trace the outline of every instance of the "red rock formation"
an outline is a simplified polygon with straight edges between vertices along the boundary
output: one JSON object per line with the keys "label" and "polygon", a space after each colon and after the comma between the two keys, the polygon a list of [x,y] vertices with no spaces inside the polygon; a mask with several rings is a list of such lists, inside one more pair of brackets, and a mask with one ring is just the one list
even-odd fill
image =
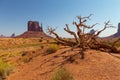
{"label": "red rock formation", "polygon": [[120,34],[120,22],[118,25],[118,32],[116,32]]}
{"label": "red rock formation", "polygon": [[43,30],[42,25],[42,23],[40,27],[39,25],[39,22],[35,21],[28,21],[28,26],[26,27],[28,27],[27,31],[22,34],[18,36],[15,37],[28,38],[34,38],[47,37],[48,38],[49,37],[50,39],[50,36],[46,35]]}
{"label": "red rock formation", "polygon": [[42,26],[43,25],[39,26],[39,22],[35,21],[28,21],[28,31],[38,31],[43,32]]}
{"label": "red rock formation", "polygon": [[120,37],[120,24],[119,22],[118,27],[117,33],[114,34],[110,36],[106,37],[107,38],[116,38]]}

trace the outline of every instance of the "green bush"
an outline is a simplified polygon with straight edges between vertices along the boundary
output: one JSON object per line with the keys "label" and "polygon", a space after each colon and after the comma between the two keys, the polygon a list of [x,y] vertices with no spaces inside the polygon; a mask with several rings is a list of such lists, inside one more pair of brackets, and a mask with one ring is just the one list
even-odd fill
{"label": "green bush", "polygon": [[72,76],[66,69],[62,68],[61,68],[56,71],[58,72],[55,72],[53,76],[52,76],[50,80],[74,80]]}
{"label": "green bush", "polygon": [[45,54],[50,54],[56,52],[59,48],[60,47],[56,44],[50,44],[47,49],[46,48]]}
{"label": "green bush", "polygon": [[1,79],[6,77],[10,75],[11,72],[12,74],[14,67],[13,69],[13,65],[10,64],[1,60],[0,61],[0,77]]}

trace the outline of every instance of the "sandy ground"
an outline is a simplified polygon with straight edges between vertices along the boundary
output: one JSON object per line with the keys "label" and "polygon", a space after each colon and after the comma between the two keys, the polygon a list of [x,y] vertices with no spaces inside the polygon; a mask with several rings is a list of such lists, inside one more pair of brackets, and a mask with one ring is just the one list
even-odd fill
{"label": "sandy ground", "polygon": [[[63,66],[73,75],[74,79],[75,80],[120,80],[120,55],[111,55],[107,53],[94,50],[87,50],[85,53],[85,58],[84,60],[78,59],[73,63],[67,63]],[[36,57],[30,62],[18,67],[14,73],[9,76],[6,80],[50,80],[51,75],[53,74],[55,70],[51,71],[53,72],[48,72],[55,68],[59,63],[63,61],[63,57],[60,56],[63,56],[76,53],[77,51],[72,52],[72,53],[68,52],[65,54],[60,54],[67,49],[61,49],[56,52],[56,53],[44,56],[40,55]],[[41,52],[40,50],[39,52]]]}

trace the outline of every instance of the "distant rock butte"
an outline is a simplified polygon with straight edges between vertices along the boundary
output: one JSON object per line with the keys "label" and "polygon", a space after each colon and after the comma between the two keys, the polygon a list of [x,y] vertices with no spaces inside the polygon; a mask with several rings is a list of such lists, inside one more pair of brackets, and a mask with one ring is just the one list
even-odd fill
{"label": "distant rock butte", "polygon": [[27,31],[22,34],[18,36],[15,37],[28,38],[34,38],[47,37],[51,37],[47,35],[46,35],[43,30],[42,25],[42,23],[40,26],[38,21],[28,21],[28,26],[26,27],[28,27]]}
{"label": "distant rock butte", "polygon": [[42,25],[42,23],[40,27],[39,25],[39,22],[35,21],[28,21],[28,31],[33,31],[37,32],[35,31],[43,32]]}
{"label": "distant rock butte", "polygon": [[0,37],[1,38],[5,38],[7,37],[1,34]]}
{"label": "distant rock butte", "polygon": [[112,35],[107,37],[108,38],[119,38],[120,36],[120,24],[119,22],[118,27],[117,33],[116,33]]}

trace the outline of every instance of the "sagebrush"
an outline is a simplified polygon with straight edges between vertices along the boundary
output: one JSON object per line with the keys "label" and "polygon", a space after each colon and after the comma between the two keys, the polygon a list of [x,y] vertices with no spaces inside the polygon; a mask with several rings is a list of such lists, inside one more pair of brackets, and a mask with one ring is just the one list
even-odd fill
{"label": "sagebrush", "polygon": [[64,68],[59,68],[53,75],[50,80],[74,80],[72,75]]}
{"label": "sagebrush", "polygon": [[45,54],[49,54],[54,53],[59,49],[59,46],[56,44],[50,44],[47,49],[46,48]]}
{"label": "sagebrush", "polygon": [[10,73],[12,73],[14,69],[14,66],[9,63],[5,62],[1,60],[0,61],[0,77],[1,79],[6,77],[10,75]]}

